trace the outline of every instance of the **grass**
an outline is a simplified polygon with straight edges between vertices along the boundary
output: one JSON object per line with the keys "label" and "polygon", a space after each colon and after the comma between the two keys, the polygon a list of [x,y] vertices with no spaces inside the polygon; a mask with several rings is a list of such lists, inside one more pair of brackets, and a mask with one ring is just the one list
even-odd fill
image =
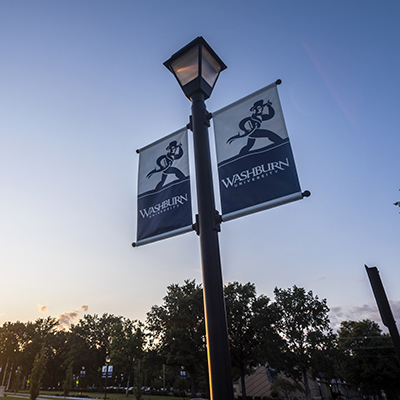
{"label": "grass", "polygon": [[[64,398],[61,391],[40,391],[38,400],[43,399],[49,399],[54,400],[54,396],[60,397],[60,400]],[[95,399],[104,399],[104,393],[98,392],[70,392],[68,397],[74,397],[80,394]],[[119,393],[107,393],[107,400],[135,400],[135,396],[131,393],[127,397],[123,394]],[[141,400],[178,400],[182,399],[181,397],[165,396],[159,396],[144,394]],[[25,397],[29,399],[30,396],[28,391],[21,391],[16,394],[10,392],[6,393],[7,400],[21,400],[21,396]],[[187,396],[186,400],[190,399]]]}

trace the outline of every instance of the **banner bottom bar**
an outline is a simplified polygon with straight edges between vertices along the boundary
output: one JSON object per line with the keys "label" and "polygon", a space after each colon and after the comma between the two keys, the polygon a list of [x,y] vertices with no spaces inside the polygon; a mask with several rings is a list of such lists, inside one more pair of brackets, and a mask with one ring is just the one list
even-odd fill
{"label": "banner bottom bar", "polygon": [[250,207],[223,215],[222,216],[222,221],[225,222],[237,218],[254,213],[286,204],[295,201],[302,199],[304,197],[301,191],[280,198]]}
{"label": "banner bottom bar", "polygon": [[179,229],[155,236],[151,237],[141,240],[132,243],[132,247],[136,247],[140,246],[154,242],[165,239],[182,234],[192,231],[193,231],[193,225],[190,225]]}

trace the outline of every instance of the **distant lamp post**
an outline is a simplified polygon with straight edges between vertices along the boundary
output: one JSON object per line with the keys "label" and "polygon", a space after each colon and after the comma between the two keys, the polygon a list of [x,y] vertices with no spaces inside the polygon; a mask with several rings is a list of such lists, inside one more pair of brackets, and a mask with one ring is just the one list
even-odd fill
{"label": "distant lamp post", "polygon": [[106,371],[105,378],[105,393],[104,400],[108,399],[107,398],[107,382],[108,372],[109,364],[111,360],[110,356],[107,355],[105,359],[106,366],[105,373]]}
{"label": "distant lamp post", "polygon": [[83,385],[83,381],[85,377],[86,371],[85,372],[85,367],[83,366],[81,367],[80,376],[80,389],[82,392]]}
{"label": "distant lamp post", "polygon": [[208,129],[211,116],[206,110],[205,99],[209,98],[221,71],[227,67],[202,37],[198,37],[173,55],[164,64],[175,76],[186,97],[192,101],[192,114],[189,126],[193,133],[195,160],[198,209],[195,228],[200,238],[202,265],[204,302],[206,326],[211,400],[232,400],[234,396],[231,369],[225,304],[218,237],[220,225],[220,217],[215,207]]}

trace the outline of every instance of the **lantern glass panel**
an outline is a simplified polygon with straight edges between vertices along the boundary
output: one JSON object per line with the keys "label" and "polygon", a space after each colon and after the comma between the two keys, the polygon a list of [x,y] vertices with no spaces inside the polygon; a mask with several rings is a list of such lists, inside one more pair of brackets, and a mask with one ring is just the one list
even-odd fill
{"label": "lantern glass panel", "polygon": [[179,57],[175,60],[171,62],[171,66],[179,82],[182,87],[193,80],[198,77],[198,53],[199,51],[198,46],[195,46]]}
{"label": "lantern glass panel", "polygon": [[221,69],[221,68],[220,64],[216,61],[207,49],[203,46],[202,47],[202,78],[212,87],[213,87]]}

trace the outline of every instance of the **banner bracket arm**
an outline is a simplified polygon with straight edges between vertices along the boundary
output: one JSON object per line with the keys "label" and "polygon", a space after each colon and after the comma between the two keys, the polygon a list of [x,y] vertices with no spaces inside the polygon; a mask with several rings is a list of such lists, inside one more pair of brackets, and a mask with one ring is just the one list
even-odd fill
{"label": "banner bracket arm", "polygon": [[214,210],[215,212],[215,216],[213,230],[218,231],[216,232],[221,232],[222,215],[217,211],[219,210]]}
{"label": "banner bracket arm", "polygon": [[195,223],[192,224],[192,228],[196,233],[199,237],[200,233],[200,231],[199,216],[197,213],[195,216]]}
{"label": "banner bracket arm", "polygon": [[[218,232],[221,232],[221,224],[223,221],[222,216],[217,210],[213,210],[215,211],[215,216],[214,220],[213,229],[214,230]],[[193,229],[199,237],[200,234],[200,231],[199,216],[197,213],[195,216],[195,222],[192,226]]]}
{"label": "banner bracket arm", "polygon": [[192,117],[190,114],[189,118],[189,122],[186,126],[186,130],[187,129],[193,132],[193,128]]}

